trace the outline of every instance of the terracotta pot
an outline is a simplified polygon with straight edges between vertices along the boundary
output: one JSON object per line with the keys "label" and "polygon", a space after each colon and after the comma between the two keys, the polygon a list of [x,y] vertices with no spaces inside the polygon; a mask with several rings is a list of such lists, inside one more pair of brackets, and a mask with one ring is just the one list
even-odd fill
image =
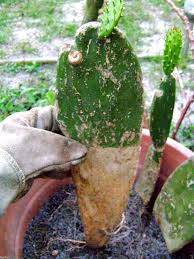
{"label": "terracotta pot", "polygon": [[[62,186],[68,184],[72,182],[71,177],[63,180],[39,179],[35,180],[31,189],[24,197],[9,207],[4,217],[0,221],[0,257],[5,256],[9,258],[22,258],[23,244],[24,238],[28,225],[41,207],[48,199],[48,198]],[[155,199],[166,179],[175,168],[194,153],[192,152],[177,142],[171,139],[168,139],[165,149],[160,174],[160,176],[155,193],[154,197]],[[137,171],[137,177],[141,173],[143,166],[145,158],[146,153],[150,144],[149,130],[144,129],[143,131],[141,149],[141,153]]]}

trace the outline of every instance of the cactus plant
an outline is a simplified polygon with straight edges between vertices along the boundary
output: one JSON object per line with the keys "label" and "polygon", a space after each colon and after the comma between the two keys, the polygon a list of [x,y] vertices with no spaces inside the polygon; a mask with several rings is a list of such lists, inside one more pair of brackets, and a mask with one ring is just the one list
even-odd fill
{"label": "cactus plant", "polygon": [[123,34],[123,33],[116,29],[108,38],[103,39],[99,39],[99,32],[100,24],[96,22],[92,22],[82,26],[78,31],[75,38],[75,44],[70,51],[63,51],[60,56],[58,66],[57,78],[58,96],[58,103],[59,109],[58,120],[64,133],[69,135],[74,139],[88,146],[88,154],[86,160],[80,165],[74,168],[73,173],[73,178],[77,188],[78,197],[81,214],[85,229],[86,239],[88,245],[95,247],[103,246],[108,240],[116,225],[120,222],[123,211],[127,203],[129,191],[134,180],[137,161],[138,161],[141,129],[143,110],[143,93],[141,71],[138,61],[128,41]]}
{"label": "cactus plant", "polygon": [[168,32],[166,36],[165,43],[164,55],[163,64],[163,70],[166,75],[170,75],[173,71],[175,67],[179,62],[181,49],[182,49],[182,35],[181,30],[175,27],[168,31]]}
{"label": "cactus plant", "polygon": [[154,214],[158,223],[159,223],[161,229],[168,248],[171,253],[176,251],[183,247],[186,244],[193,240],[194,228],[194,177],[194,157],[191,158],[178,167],[167,180],[160,193],[155,203],[154,208]]}
{"label": "cactus plant", "polygon": [[160,167],[161,158],[162,158],[164,146],[168,137],[170,129],[173,113],[175,101],[176,83],[175,79],[171,73],[172,73],[179,60],[180,53],[182,45],[182,35],[180,29],[174,28],[168,32],[166,37],[165,44],[163,66],[163,70],[165,75],[160,85],[159,90],[157,90],[155,94],[152,102],[150,120],[150,131],[153,144],[148,152],[145,163],[144,172],[140,176],[136,184],[136,191],[138,191],[146,205],[148,203],[154,190],[155,184],[157,180]]}
{"label": "cactus plant", "polygon": [[104,0],[87,0],[86,3],[85,8],[85,12],[84,17],[82,23],[83,24],[93,21],[96,21],[98,17],[100,8],[103,6]]}

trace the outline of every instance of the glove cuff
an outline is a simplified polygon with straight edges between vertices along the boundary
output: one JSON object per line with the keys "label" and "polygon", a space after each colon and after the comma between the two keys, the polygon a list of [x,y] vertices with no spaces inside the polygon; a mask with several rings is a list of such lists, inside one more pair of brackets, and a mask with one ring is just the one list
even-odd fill
{"label": "glove cuff", "polygon": [[25,185],[25,177],[24,173],[21,169],[17,163],[10,154],[1,148],[0,149],[0,215],[2,215],[4,211],[9,204],[11,202],[15,199],[20,192],[24,189]]}

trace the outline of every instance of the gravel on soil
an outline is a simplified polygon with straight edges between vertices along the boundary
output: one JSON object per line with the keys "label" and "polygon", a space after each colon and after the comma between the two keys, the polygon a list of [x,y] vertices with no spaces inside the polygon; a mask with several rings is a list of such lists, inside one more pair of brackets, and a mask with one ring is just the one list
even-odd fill
{"label": "gravel on soil", "polygon": [[84,242],[84,234],[79,212],[74,185],[67,185],[54,194],[40,210],[36,216],[32,221],[26,234],[24,242],[24,259],[34,258],[49,259],[53,258],[62,259],[115,259],[142,259],[150,258],[157,259],[161,258],[170,259],[184,259],[189,258],[182,255],[177,256],[169,254],[161,232],[153,216],[147,212],[145,213],[144,207],[141,199],[138,194],[133,191],[129,199],[127,208],[125,212],[125,219],[122,227],[119,232],[112,237],[108,245],[102,249],[91,249],[86,246]]}

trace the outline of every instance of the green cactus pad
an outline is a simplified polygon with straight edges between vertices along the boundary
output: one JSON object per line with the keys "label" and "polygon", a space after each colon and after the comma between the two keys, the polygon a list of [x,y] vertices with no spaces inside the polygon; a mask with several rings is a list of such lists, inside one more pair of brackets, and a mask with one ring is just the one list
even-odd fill
{"label": "green cactus pad", "polygon": [[[116,30],[108,39],[100,40],[98,34],[99,23],[95,22],[91,22],[82,26],[78,31],[76,35],[75,44],[70,51],[64,51],[60,56],[58,65],[57,78],[58,98],[59,110],[58,119],[72,138],[86,145],[91,146],[114,147],[127,146],[139,144],[143,111],[143,94],[141,70],[137,58],[133,52],[129,43],[120,31]],[[70,56],[76,53],[80,56],[80,61],[73,63],[69,62]]]}
{"label": "green cactus pad", "polygon": [[159,224],[161,229],[168,248],[170,252],[174,252],[182,248],[186,244],[194,240],[194,157],[192,157],[176,169],[172,174],[167,180],[160,193],[155,203],[154,208],[154,214]]}
{"label": "green cactus pad", "polygon": [[172,75],[168,75],[162,82],[158,91],[156,91],[152,104],[151,110],[150,121],[150,130],[153,143],[154,147],[159,150],[160,149],[162,149],[169,135],[170,127],[173,114],[175,99],[176,83],[175,79]]}
{"label": "green cactus pad", "polygon": [[163,68],[164,72],[166,75],[170,75],[173,71],[175,67],[178,63],[179,62],[180,54],[182,46],[182,33],[179,28],[174,28],[168,31],[165,41],[165,48],[164,53]]}
{"label": "green cactus pad", "polygon": [[101,38],[110,36],[113,30],[117,25],[122,14],[123,8],[123,0],[109,0],[107,6],[104,8],[102,16],[100,17],[102,22],[100,26],[99,33],[99,37]]}

